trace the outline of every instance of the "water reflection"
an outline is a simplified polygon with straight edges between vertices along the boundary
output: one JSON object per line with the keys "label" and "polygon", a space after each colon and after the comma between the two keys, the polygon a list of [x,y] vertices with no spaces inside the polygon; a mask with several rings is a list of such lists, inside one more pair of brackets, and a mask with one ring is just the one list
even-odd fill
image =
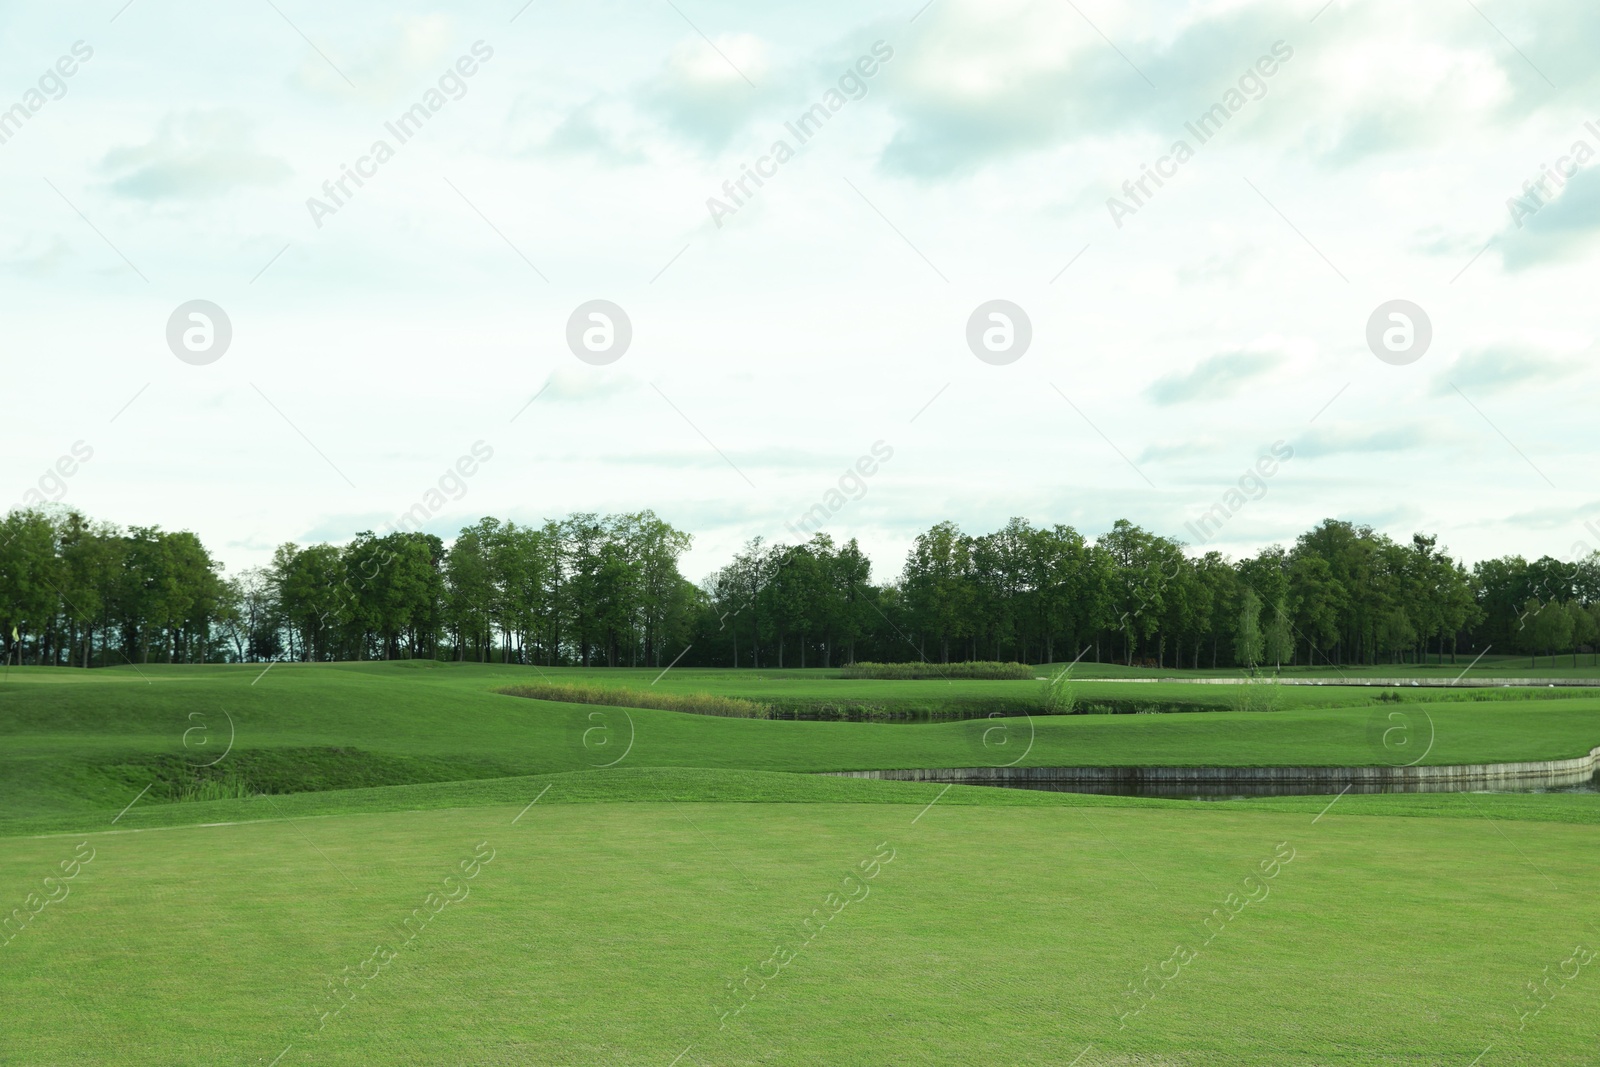
{"label": "water reflection", "polygon": [[961,784],[1105,795],[1132,796],[1168,799],[1212,800],[1244,799],[1253,797],[1334,795],[1343,790],[1351,794],[1480,792],[1485,793],[1600,793],[1600,770],[1587,777],[1539,780],[1476,782],[1470,780],[1435,782],[1424,781],[1392,783],[1314,781],[1310,782],[1165,782],[1134,779],[1084,781],[998,780],[994,779],[970,780]]}

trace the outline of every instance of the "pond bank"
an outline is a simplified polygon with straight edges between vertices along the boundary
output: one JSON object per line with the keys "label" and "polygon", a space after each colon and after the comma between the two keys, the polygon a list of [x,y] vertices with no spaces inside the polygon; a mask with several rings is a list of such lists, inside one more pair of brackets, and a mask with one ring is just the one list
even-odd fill
{"label": "pond bank", "polygon": [[1174,683],[1225,685],[1256,684],[1274,684],[1290,686],[1410,687],[1457,688],[1543,688],[1560,687],[1593,688],[1600,687],[1600,678],[1497,678],[1493,679],[1403,678],[1293,678],[1257,679],[1238,677],[1167,677],[1135,678],[1117,677],[1103,678],[1085,677],[1077,680],[1083,682],[1129,684]]}
{"label": "pond bank", "polygon": [[1586,755],[1570,759],[1481,764],[1404,766],[1271,766],[1263,767],[1151,766],[994,767],[824,772],[835,776],[1145,796],[1252,796],[1332,794],[1342,792],[1535,792],[1551,790],[1580,790],[1593,785],[1600,762],[1599,746]]}

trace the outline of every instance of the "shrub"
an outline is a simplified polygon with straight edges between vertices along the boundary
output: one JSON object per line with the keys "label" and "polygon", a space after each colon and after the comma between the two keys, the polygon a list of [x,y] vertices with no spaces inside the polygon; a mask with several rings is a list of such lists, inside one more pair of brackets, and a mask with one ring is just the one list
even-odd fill
{"label": "shrub", "polygon": [[770,709],[765,705],[750,700],[707,693],[685,693],[549,683],[514,685],[496,691],[502,694],[527,698],[577,704],[593,704],[617,707],[656,709],[714,716],[764,719],[770,717]]}
{"label": "shrub", "polygon": [[1277,675],[1253,671],[1238,684],[1230,687],[1233,710],[1241,712],[1271,712],[1279,709],[1281,686]]}
{"label": "shrub", "polygon": [[1071,671],[1073,666],[1069,666],[1042,682],[1044,711],[1048,714],[1073,714],[1077,709],[1076,695],[1072,686]]}

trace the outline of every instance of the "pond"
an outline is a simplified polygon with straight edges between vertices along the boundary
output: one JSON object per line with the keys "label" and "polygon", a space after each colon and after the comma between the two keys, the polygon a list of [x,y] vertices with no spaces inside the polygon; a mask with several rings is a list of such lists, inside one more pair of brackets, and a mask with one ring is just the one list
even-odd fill
{"label": "pond", "polygon": [[1238,781],[1192,782],[1158,782],[1134,780],[1076,781],[1000,780],[971,780],[962,784],[1106,795],[1133,796],[1167,799],[1224,800],[1272,796],[1335,795],[1347,786],[1348,793],[1410,793],[1465,792],[1490,793],[1600,793],[1600,771],[1585,779],[1575,781],[1569,776],[1542,781],[1496,782],[1491,786],[1472,782],[1430,782],[1424,781],[1389,783],[1350,782],[1332,788],[1327,782],[1260,782]]}
{"label": "pond", "polygon": [[1589,757],[1550,761],[1477,765],[1393,766],[1001,766],[931,769],[864,770],[827,772],[839,776],[1168,799],[1225,799],[1280,796],[1329,796],[1343,792],[1368,793],[1474,792],[1485,793],[1600,793],[1600,768],[1594,762],[1599,750]]}

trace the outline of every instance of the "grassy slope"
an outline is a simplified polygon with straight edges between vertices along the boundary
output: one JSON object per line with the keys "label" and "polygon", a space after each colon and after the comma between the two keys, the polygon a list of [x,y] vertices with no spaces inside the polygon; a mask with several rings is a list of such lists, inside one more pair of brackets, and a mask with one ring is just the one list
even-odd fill
{"label": "grassy slope", "polygon": [[118,812],[69,810],[46,814],[0,816],[0,837],[136,832],[193,825],[350,816],[518,804],[542,797],[543,804],[642,803],[739,803],[924,805],[936,798],[941,806],[979,806],[1000,808],[1127,807],[1155,810],[1220,810],[1318,813],[1335,808],[1341,816],[1460,818],[1600,825],[1600,794],[1352,794],[1337,798],[1318,796],[1190,801],[1059,792],[853,779],[769,771],[622,767],[608,770],[304,792],[202,802],[160,803],[143,800]]}
{"label": "grassy slope", "polygon": [[[371,666],[240,671],[18,672],[0,693],[0,906],[17,907],[86,838],[97,854],[63,899],[0,951],[0,1063],[101,1064],[319,1063],[668,1063],[692,1045],[683,1063],[1067,1063],[1092,1044],[1079,1067],[1137,1064],[1466,1064],[1493,1043],[1482,1065],[1591,1063],[1600,983],[1582,977],[1519,1033],[1524,986],[1600,935],[1591,888],[1600,796],[1443,794],[1182,802],[811,777],[779,769],[1003,762],[1016,750],[981,743],[987,722],[918,726],[738,721],[634,710],[634,747],[616,769],[589,770],[619,750],[583,741],[586,729],[626,727],[620,712],[498,697],[487,691],[522,671]],[[1600,742],[1600,701],[1567,699],[1519,703],[1325,707],[1259,715],[1126,716],[1037,721],[1033,762],[1391,762],[1374,733],[1426,709],[1437,729],[1434,759],[1507,758]],[[323,791],[200,803],[139,802],[110,824],[159,759],[205,763],[218,749],[182,747],[191,711],[224,730],[223,709],[239,728],[225,762]],[[849,907],[724,1031],[716,1013],[723,984],[761,963],[880,841],[897,850],[867,899]],[[326,980],[360,964],[483,839],[497,851],[465,902],[448,908],[324,1030],[316,1030]],[[1297,858],[1125,1031],[1117,1028],[1126,984],[1206,936],[1199,923],[1282,840]],[[724,679],[830,692],[817,675]],[[1352,693],[1320,690],[1325,704],[1354,700]],[[1008,721],[1007,745],[1026,739]]]}
{"label": "grassy slope", "polygon": [[[1025,764],[1372,764],[1409,762],[1434,738],[1424,762],[1447,763],[1574,756],[1600,743],[1600,697],[1308,708],[1270,713],[1062,717],[909,725],[748,721],[644,710],[623,712],[498,696],[489,690],[526,671],[471,667],[432,669],[370,664],[359,668],[280,666],[254,683],[260,671],[232,669],[84,672],[18,671],[0,691],[0,809],[12,818],[119,809],[164,766],[168,776],[220,754],[231,715],[238,737],[224,767],[275,791],[377,786],[587,770],[616,759],[633,740],[621,766],[803,771],[1008,764],[1026,751]],[[196,713],[211,729],[211,747],[183,747]],[[1369,698],[1365,692],[1310,690],[1327,704]],[[1384,747],[1384,730],[1405,725],[1408,747]],[[794,683],[826,692],[827,680],[812,677]],[[927,683],[866,682],[845,685],[919,686]]]}
{"label": "grassy slope", "polygon": [[[92,836],[96,856],[64,899],[0,952],[1,1060],[34,1064],[265,1064],[291,1045],[281,1063],[666,1064],[692,1045],[686,1064],[1069,1063],[1092,1042],[1082,1064],[1466,1064],[1493,1042],[1492,1064],[1590,1064],[1600,982],[1581,978],[1519,1034],[1522,986],[1596,936],[1590,827],[1520,824],[1516,848],[1537,858],[1537,871],[1510,852],[1498,827],[1482,821],[1247,813],[1222,806],[1095,806],[1042,797],[997,813],[988,804],[919,806],[845,804],[557,803],[562,783],[512,825],[525,804]],[[450,906],[325,1029],[316,1031],[325,979],[358,966],[481,840],[496,850],[463,903]],[[760,964],[880,841],[896,850],[866,899],[845,908],[724,1031],[717,1028],[723,983]],[[69,852],[76,839],[9,840],[0,856],[0,900],[21,899]],[[1283,841],[1297,850],[1262,902],[1250,905],[1206,947],[1200,921]],[[1125,1031],[1117,1028],[1124,986],[1168,958],[1178,943],[1201,954]]]}

